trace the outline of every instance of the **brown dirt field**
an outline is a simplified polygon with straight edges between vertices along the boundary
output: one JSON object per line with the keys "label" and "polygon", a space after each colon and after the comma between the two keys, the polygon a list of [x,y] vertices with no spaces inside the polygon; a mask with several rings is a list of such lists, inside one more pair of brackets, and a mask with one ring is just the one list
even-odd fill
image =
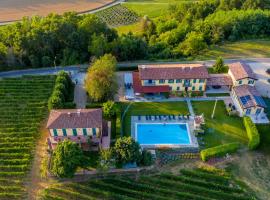
{"label": "brown dirt field", "polygon": [[56,13],[61,14],[68,11],[82,12],[94,9],[100,7],[113,1],[114,0],[0,0],[0,22],[5,22],[19,20],[23,18],[21,17],[28,16],[30,17],[36,15],[45,16],[52,12]]}

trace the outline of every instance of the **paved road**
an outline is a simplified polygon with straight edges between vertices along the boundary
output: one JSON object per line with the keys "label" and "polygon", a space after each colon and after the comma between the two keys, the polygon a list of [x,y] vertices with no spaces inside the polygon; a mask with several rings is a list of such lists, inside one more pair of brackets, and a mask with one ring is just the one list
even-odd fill
{"label": "paved road", "polygon": [[[76,73],[79,72],[80,68],[85,68],[89,65],[85,64],[81,64],[83,65],[75,65],[63,67],[58,66],[60,67],[53,68],[55,67],[45,68],[30,69],[24,70],[19,70],[3,72],[0,72],[0,78],[7,77],[15,77],[25,75],[39,75],[54,74],[62,70],[68,71],[72,73]],[[116,65],[119,67],[138,66],[136,65],[143,64],[155,64],[174,63],[188,63],[186,62],[171,62],[159,61],[155,62],[143,61],[133,61],[131,62],[120,62]],[[225,60],[225,63],[230,63],[240,61],[242,60],[247,62],[248,63],[265,63],[270,65],[270,58],[249,58],[245,59],[229,59]],[[188,61],[191,63],[203,63],[207,66],[211,66],[215,61],[216,60],[209,60],[205,61]]]}

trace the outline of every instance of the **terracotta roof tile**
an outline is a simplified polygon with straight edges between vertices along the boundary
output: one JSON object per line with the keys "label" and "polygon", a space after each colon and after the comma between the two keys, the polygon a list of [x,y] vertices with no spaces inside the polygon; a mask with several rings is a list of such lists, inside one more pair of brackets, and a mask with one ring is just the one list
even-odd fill
{"label": "terracotta roof tile", "polygon": [[254,86],[246,85],[240,85],[242,86],[237,86],[233,88],[234,91],[240,103],[243,108],[247,108],[257,106],[263,107],[267,107],[264,101],[260,95],[259,93]]}
{"label": "terracotta roof tile", "polygon": [[73,128],[101,128],[102,126],[102,109],[61,109],[57,110],[52,110],[50,113],[47,124],[47,128],[52,129]]}
{"label": "terracotta roof tile", "polygon": [[233,84],[231,77],[227,74],[211,74],[210,73],[209,78],[207,81],[207,85],[212,86],[232,86]]}
{"label": "terracotta roof tile", "polygon": [[254,73],[249,65],[243,62],[238,62],[234,63],[228,64],[230,70],[235,79],[238,80],[246,78],[249,78],[256,79],[256,77],[255,73]]}
{"label": "terracotta roof tile", "polygon": [[192,78],[200,79],[204,79],[209,77],[208,72],[206,66],[205,66],[201,64],[163,64],[161,65],[140,65],[138,66],[139,70],[139,74],[141,79],[144,80],[153,79],[151,80],[168,79],[194,79]]}
{"label": "terracotta roof tile", "polygon": [[132,73],[133,81],[133,88],[135,93],[152,93],[165,92],[169,92],[170,90],[169,86],[168,85],[160,86],[142,86],[141,84],[141,80],[139,76],[139,72],[134,72]]}

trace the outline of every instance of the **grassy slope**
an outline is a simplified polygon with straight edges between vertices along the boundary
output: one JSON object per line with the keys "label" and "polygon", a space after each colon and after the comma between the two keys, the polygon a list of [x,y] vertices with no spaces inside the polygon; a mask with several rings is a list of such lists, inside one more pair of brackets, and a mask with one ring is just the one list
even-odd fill
{"label": "grassy slope", "polygon": [[163,102],[165,103],[152,102],[150,103],[141,102],[137,103],[133,103],[126,113],[123,122],[123,126],[124,134],[126,135],[130,135],[131,123],[130,119],[132,115],[153,115],[172,114],[176,114],[174,115],[183,114],[187,114],[188,110],[187,106],[185,102]]}
{"label": "grassy slope", "polygon": [[199,114],[204,114],[206,121],[207,131],[204,138],[205,139],[206,147],[211,147],[225,143],[239,141],[245,143],[247,140],[247,138],[244,126],[243,127],[242,119],[238,117],[231,117],[227,115],[223,101],[219,101],[217,105],[214,119],[211,119],[211,115],[214,107],[214,101],[203,102],[199,102],[195,101],[197,102],[192,102],[193,107],[196,113]]}
{"label": "grassy slope", "polygon": [[249,40],[241,41],[230,43],[226,43],[220,46],[215,46],[211,47],[207,50],[201,55],[197,56],[196,59],[204,59],[202,60],[209,59],[215,59],[219,56],[223,57],[224,58],[243,58],[247,57],[252,58],[259,58],[270,57],[270,40],[264,39],[266,40],[260,39],[256,39],[252,40]]}

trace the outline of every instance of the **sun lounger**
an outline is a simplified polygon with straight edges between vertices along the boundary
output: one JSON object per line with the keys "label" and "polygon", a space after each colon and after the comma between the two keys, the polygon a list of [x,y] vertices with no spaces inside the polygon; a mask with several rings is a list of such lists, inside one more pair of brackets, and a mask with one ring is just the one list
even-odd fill
{"label": "sun lounger", "polygon": [[162,120],[162,116],[160,114],[159,116],[159,120]]}
{"label": "sun lounger", "polygon": [[145,116],[146,120],[148,120],[148,116],[147,115]]}
{"label": "sun lounger", "polygon": [[175,115],[172,116],[173,120],[175,120]]}
{"label": "sun lounger", "polygon": [[138,120],[141,120],[141,116],[138,116]]}
{"label": "sun lounger", "polygon": [[169,120],[171,120],[171,116],[169,114],[168,116]]}

